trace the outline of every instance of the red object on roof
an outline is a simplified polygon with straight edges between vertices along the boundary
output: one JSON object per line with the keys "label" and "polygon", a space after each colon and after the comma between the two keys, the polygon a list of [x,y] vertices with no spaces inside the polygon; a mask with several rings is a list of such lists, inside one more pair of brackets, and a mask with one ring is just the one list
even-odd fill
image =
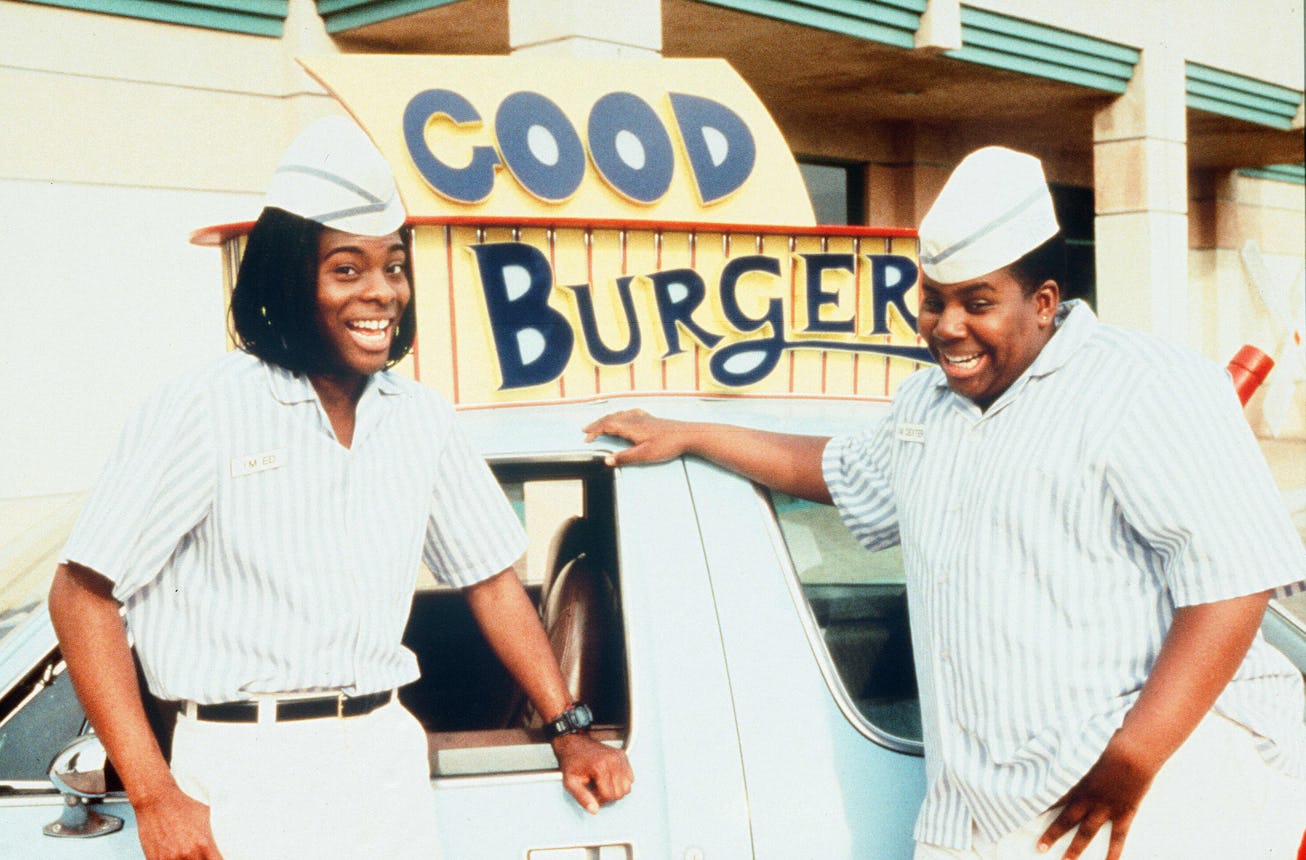
{"label": "red object on roof", "polygon": [[1242,346],[1226,366],[1232,376],[1235,389],[1244,407],[1274,366],[1273,358],[1251,344]]}

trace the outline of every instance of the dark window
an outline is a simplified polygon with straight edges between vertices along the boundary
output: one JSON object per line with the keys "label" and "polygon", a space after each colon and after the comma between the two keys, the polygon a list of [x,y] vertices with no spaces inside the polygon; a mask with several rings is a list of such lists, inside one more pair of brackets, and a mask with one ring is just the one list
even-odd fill
{"label": "dark window", "polygon": [[811,200],[818,224],[838,225],[863,224],[865,219],[864,204],[865,170],[863,165],[856,163],[799,158],[799,166]]}
{"label": "dark window", "polygon": [[1062,299],[1083,299],[1090,305],[1095,305],[1095,228],[1094,189],[1078,186],[1050,184],[1056,215],[1066,241],[1067,257],[1067,283],[1063,285]]}

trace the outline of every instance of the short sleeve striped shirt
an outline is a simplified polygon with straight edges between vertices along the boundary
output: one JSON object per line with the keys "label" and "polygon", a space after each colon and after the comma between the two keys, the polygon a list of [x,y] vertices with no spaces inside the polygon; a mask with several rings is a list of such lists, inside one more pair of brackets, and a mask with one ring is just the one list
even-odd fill
{"label": "short sleeve striped shirt", "polygon": [[[1001,838],[1051,806],[1093,765],[1141,690],[1178,606],[1215,601],[1277,588],[1284,594],[1304,587],[1306,555],[1224,371],[1213,363],[1148,336],[1100,324],[1087,307],[1074,301],[1061,308],[1057,333],[1023,375],[986,412],[950,391],[939,368],[922,371],[905,382],[884,422],[863,436],[834,439],[824,452],[825,479],[846,523],[863,544],[874,549],[900,542],[903,548],[926,743],[928,789],[915,834],[920,841],[961,848]],[[1285,657],[1258,638],[1215,708],[1255,732],[1264,758],[1287,771],[1306,776],[1302,679]]]}
{"label": "short sleeve striped shirt", "polygon": [[352,448],[339,445],[309,380],[235,351],[208,368],[171,383],[153,396],[125,429],[62,554],[113,580],[152,691],[160,697],[209,703],[242,699],[246,694],[338,689],[357,695],[395,687],[417,677],[416,659],[401,643],[421,559],[443,583],[460,587],[476,583],[510,566],[526,547],[522,526],[487,467],[463,437],[448,402],[416,383],[386,371],[371,376],[358,405]]}

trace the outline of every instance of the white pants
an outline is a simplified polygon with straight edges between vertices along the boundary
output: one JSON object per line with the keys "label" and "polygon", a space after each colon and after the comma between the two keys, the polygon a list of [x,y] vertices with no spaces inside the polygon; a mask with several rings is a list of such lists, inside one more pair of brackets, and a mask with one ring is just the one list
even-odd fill
{"label": "white pants", "polygon": [[[1238,724],[1212,712],[1199,725],[1190,738],[1161,769],[1139,807],[1125,843],[1121,860],[1296,860],[1306,824],[1306,781],[1291,779],[1266,765],[1254,746],[1252,734]],[[995,843],[965,851],[921,843],[916,846],[916,860],[1061,860],[1076,831],[1067,832],[1046,854],[1037,853],[1037,841],[1061,810],[1058,806]],[[1080,856],[1082,860],[1103,860],[1108,849],[1109,827],[1103,827]]]}
{"label": "white pants", "polygon": [[362,717],[240,724],[199,721],[180,715],[173,741],[172,772],[183,791],[210,806],[213,834],[225,860],[285,860],[289,858],[438,858],[439,852],[425,732],[415,718],[396,701]]}

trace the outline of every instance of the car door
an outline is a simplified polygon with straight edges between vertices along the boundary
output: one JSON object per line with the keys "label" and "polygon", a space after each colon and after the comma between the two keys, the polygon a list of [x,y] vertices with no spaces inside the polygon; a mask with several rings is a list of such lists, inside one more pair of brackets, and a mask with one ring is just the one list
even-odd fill
{"label": "car door", "polygon": [[[925,776],[919,741],[919,722],[899,567],[896,578],[892,558],[879,564],[849,541],[833,508],[803,504],[808,534],[782,530],[773,501],[752,483],[696,459],[687,464],[696,509],[701,511],[700,522],[725,651],[740,740],[756,858],[848,857],[908,860],[912,855],[911,829],[924,792]],[[822,561],[801,581],[792,557],[799,554]],[[859,674],[858,689],[850,690],[852,674]],[[873,650],[875,658],[854,659]]]}
{"label": "car door", "polygon": [[[513,504],[519,506],[529,535],[537,528],[533,494],[556,516],[567,495],[536,486],[576,475],[584,479],[583,502],[575,511],[601,533],[611,518],[628,688],[628,725],[619,728],[612,743],[625,747],[637,779],[630,796],[590,817],[566,794],[546,744],[535,744],[542,761],[513,766],[511,758],[530,751],[511,747],[458,748],[438,753],[433,781],[445,856],[453,858],[527,858],[531,860],[628,860],[632,858],[739,858],[752,856],[746,798],[732,704],[714,603],[695,515],[682,464],[609,471],[593,452],[538,457],[501,456],[490,459]],[[607,555],[591,547],[591,558]]]}

